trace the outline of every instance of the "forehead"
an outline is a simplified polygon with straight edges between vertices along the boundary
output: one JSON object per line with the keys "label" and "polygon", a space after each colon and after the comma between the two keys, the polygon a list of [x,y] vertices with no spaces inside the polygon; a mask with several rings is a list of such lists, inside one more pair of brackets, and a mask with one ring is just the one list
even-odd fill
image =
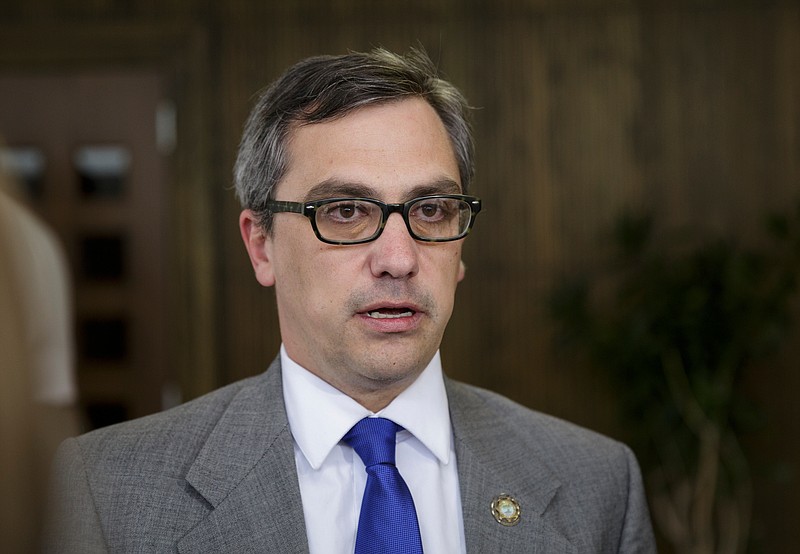
{"label": "forehead", "polygon": [[460,192],[460,176],[454,152],[447,131],[435,110],[424,99],[414,98],[360,108],[338,119],[294,127],[289,137],[287,173],[278,185],[277,198],[292,200],[305,199],[312,189],[317,191],[327,183],[351,184],[356,188],[371,190],[375,197],[390,200],[394,197],[404,196],[409,189],[424,187],[449,187],[448,192]]}

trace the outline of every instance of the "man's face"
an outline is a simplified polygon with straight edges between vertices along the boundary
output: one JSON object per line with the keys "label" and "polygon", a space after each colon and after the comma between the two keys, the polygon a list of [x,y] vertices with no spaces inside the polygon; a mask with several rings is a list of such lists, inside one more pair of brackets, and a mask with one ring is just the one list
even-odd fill
{"label": "man's face", "polygon": [[[412,239],[400,214],[391,214],[380,238],[370,243],[345,246],[325,244],[317,239],[307,218],[294,213],[275,213],[272,234],[266,235],[254,222],[251,212],[244,210],[239,223],[260,284],[275,287],[282,339],[290,358],[372,410],[381,409],[421,373],[438,348],[452,311],[457,283],[462,279],[461,242],[423,243]],[[288,172],[277,187],[275,199],[296,202],[347,196],[368,197],[395,204],[428,194],[461,192],[459,170],[445,128],[435,112],[423,99],[410,99],[362,108],[336,120],[296,127],[290,136]]]}

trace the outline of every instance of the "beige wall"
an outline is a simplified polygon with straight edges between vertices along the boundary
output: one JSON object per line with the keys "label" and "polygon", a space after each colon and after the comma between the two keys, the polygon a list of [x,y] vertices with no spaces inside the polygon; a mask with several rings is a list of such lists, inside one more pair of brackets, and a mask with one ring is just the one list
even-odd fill
{"label": "beige wall", "polygon": [[[185,136],[177,163],[204,169],[202,177],[185,168],[175,193],[185,214],[176,236],[176,333],[175,354],[190,395],[265,369],[279,343],[272,293],[257,287],[239,239],[229,175],[241,127],[254,93],[300,57],[380,46],[401,50],[421,42],[474,104],[479,170],[475,189],[486,207],[464,249],[468,271],[442,352],[450,375],[502,392],[521,402],[623,438],[626,424],[617,420],[614,392],[601,373],[554,355],[545,305],[547,293],[563,274],[593,267],[608,254],[606,235],[613,218],[624,208],[655,208],[662,228],[688,225],[705,232],[754,237],[763,211],[782,207],[800,196],[800,8],[792,1],[765,8],[758,2],[661,2],[657,8],[640,8],[633,2],[592,0],[471,2],[418,0],[411,2],[350,0],[323,7],[310,0],[292,2],[171,0],[17,0],[4,2],[0,14],[4,28],[90,28],[95,35],[106,23],[140,30],[143,45],[155,42],[146,30],[154,25],[192,28],[190,42],[181,31],[169,36],[202,49],[202,56],[168,54],[170,44],[156,46],[150,60],[168,59],[170,69],[188,60],[200,65],[187,73],[194,87],[176,87],[177,94],[195,110],[194,138]],[[749,441],[757,475],[755,535],[765,552],[785,551],[798,541],[800,459],[797,348],[765,373],[747,380],[755,396],[768,407],[768,430]],[[778,486],[759,470],[774,461],[786,462],[795,480]],[[53,41],[44,32],[27,40]],[[184,352],[203,348],[201,360]]]}

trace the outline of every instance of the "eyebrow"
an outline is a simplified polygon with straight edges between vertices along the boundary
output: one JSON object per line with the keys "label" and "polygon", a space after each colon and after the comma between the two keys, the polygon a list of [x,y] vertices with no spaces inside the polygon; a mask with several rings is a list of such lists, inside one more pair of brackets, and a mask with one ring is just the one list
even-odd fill
{"label": "eyebrow", "polygon": [[[363,183],[344,181],[336,178],[332,178],[321,182],[311,188],[305,196],[304,201],[309,201],[340,197],[358,197],[379,199],[376,189]],[[449,178],[444,177],[428,183],[420,184],[413,187],[404,195],[404,201],[423,196],[438,194],[462,194],[461,187],[459,183]]]}
{"label": "eyebrow", "polygon": [[343,181],[338,179],[328,179],[319,183],[310,189],[305,197],[305,201],[319,200],[328,198],[343,197],[374,197],[374,189],[364,184],[360,183]]}

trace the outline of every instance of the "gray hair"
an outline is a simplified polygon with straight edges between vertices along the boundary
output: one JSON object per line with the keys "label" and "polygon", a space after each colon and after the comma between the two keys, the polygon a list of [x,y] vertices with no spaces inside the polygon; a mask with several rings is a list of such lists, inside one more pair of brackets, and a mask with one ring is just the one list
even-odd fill
{"label": "gray hair", "polygon": [[468,104],[459,89],[438,76],[436,67],[423,50],[411,49],[407,55],[398,55],[382,49],[376,49],[368,53],[353,53],[337,56],[322,56],[305,59],[290,68],[261,94],[246,123],[234,170],[234,181],[236,194],[243,208],[254,210],[260,224],[269,232],[273,216],[266,206],[266,200],[274,198],[275,188],[287,171],[287,146],[289,135],[295,125],[311,124],[340,118],[357,108],[414,97],[421,97],[431,105],[440,117],[448,133],[460,172],[462,192],[466,193],[474,175],[474,146],[468,118]]}

